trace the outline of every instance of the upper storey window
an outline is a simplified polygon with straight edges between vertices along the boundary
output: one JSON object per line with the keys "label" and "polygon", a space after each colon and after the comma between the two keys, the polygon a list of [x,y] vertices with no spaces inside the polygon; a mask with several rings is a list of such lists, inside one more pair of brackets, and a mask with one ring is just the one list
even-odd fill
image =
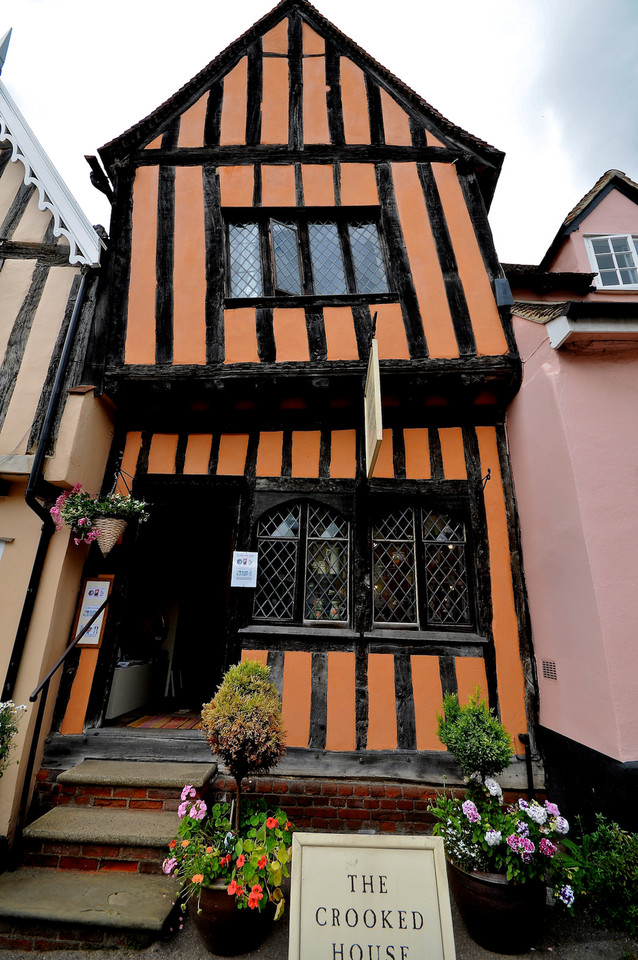
{"label": "upper storey window", "polygon": [[356,294],[386,294],[390,291],[382,242],[377,221],[367,216],[345,216],[328,218],[314,214],[310,211],[295,211],[294,218],[287,213],[280,218],[266,213],[258,219],[229,219],[227,228],[228,278],[227,295],[232,298],[286,297],[303,296],[346,296]]}
{"label": "upper storey window", "polygon": [[592,267],[597,271],[598,275],[595,280],[597,286],[603,288],[638,288],[638,235],[609,235],[607,236],[594,236],[586,238]]}

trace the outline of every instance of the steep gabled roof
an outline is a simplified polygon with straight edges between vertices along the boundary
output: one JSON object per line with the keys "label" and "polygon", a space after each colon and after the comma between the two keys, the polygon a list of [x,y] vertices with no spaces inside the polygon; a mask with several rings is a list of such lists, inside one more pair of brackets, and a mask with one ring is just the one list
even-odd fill
{"label": "steep gabled roof", "polygon": [[0,80],[0,141],[8,141],[12,147],[11,161],[21,161],[24,168],[24,184],[34,184],[39,193],[39,206],[41,210],[49,209],[55,222],[53,232],[56,237],[63,235],[69,242],[69,263],[91,266],[99,264],[102,242],[34,134],[4,85]]}
{"label": "steep gabled roof", "polygon": [[470,154],[481,178],[485,200],[491,199],[504,157],[503,152],[452,123],[444,117],[421,97],[337,28],[306,0],[281,0],[281,2],[226,48],[175,94],[145,118],[100,148],[99,152],[107,170],[117,161],[121,162],[139,147],[151,140],[168,121],[194,103],[210,85],[228,72],[256,39],[294,11],[298,11],[312,28],[334,43],[339,51],[349,57],[401,100],[461,153]]}
{"label": "steep gabled roof", "polygon": [[539,264],[539,271],[546,270],[556,254],[564,239],[572,232],[577,229],[593,210],[613,189],[617,189],[625,196],[638,204],[638,184],[626,176],[624,172],[614,169],[609,169],[601,177],[567,215],[550,246]]}

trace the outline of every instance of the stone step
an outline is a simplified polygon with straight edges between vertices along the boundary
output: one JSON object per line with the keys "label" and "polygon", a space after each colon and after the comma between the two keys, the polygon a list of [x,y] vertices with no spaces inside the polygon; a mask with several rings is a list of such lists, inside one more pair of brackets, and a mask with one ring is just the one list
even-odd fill
{"label": "stone step", "polygon": [[61,773],[57,778],[58,782],[66,784],[116,786],[137,788],[144,787],[175,789],[180,791],[186,783],[201,789],[216,772],[216,764],[140,761],[119,761],[85,760],[75,766]]}
{"label": "stone step", "polygon": [[153,877],[122,873],[92,873],[22,868],[0,875],[0,949],[70,949],[90,945],[94,950],[102,946],[127,945],[132,940],[139,944],[141,934],[152,940],[166,928],[179,891],[174,881],[164,877]]}
{"label": "stone step", "polygon": [[179,821],[176,813],[168,811],[125,810],[108,807],[55,807],[24,829],[24,840],[41,840],[75,843],[129,845],[164,848],[176,833]]}

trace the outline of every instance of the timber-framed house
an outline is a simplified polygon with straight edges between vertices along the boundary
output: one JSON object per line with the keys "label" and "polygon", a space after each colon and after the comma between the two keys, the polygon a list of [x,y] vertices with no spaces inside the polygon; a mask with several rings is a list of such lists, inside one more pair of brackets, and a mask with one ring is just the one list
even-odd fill
{"label": "timber-framed house", "polygon": [[[113,598],[99,652],[84,649],[63,681],[55,735],[82,743],[108,728],[120,754],[137,742],[130,717],[196,709],[212,695],[224,669],[244,657],[267,662],[280,689],[289,747],[280,775],[440,782],[446,755],[435,734],[443,693],[458,690],[463,699],[479,685],[523,752],[516,735],[533,731],[535,689],[528,648],[516,519],[504,433],[504,410],[520,385],[520,364],[510,326],[507,291],[486,217],[504,155],[453,125],[303,0],[283,0],[155,112],[99,151],[114,192],[112,221],[85,378],[114,404],[115,438],[103,485],[109,490],[116,475],[149,503],[151,518],[105,559],[92,546],[85,575],[113,574]],[[379,349],[384,438],[373,473],[366,475],[363,393],[373,334]],[[257,552],[258,578],[254,588],[231,587],[232,557]],[[116,688],[138,671],[141,680],[120,699]],[[195,730],[175,749],[195,751]]]}

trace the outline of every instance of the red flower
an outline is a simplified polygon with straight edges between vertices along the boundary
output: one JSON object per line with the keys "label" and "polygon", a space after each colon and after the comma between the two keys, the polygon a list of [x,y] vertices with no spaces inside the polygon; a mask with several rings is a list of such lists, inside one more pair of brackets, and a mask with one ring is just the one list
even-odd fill
{"label": "red flower", "polygon": [[228,895],[232,895],[236,894],[239,888],[235,880],[233,878],[227,888]]}
{"label": "red flower", "polygon": [[263,855],[259,860],[257,865],[258,869],[263,869],[267,864],[267,856]]}
{"label": "red flower", "polygon": [[277,819],[273,817],[269,817],[266,822],[266,825],[268,829],[272,829],[277,827],[278,825],[278,821]]}
{"label": "red flower", "polygon": [[245,857],[242,853],[237,859],[237,868],[240,869],[244,866],[245,862]]}
{"label": "red flower", "polygon": [[257,884],[251,888],[251,890],[248,901],[248,906],[252,909],[257,908],[260,900],[263,899],[263,889],[261,885]]}
{"label": "red flower", "polygon": [[229,853],[225,856],[220,858],[220,865],[225,867],[226,866],[230,863],[231,857]]}
{"label": "red flower", "polygon": [[174,849],[176,845],[176,841],[175,840],[171,840],[168,845],[169,849]]}
{"label": "red flower", "polygon": [[292,829],[293,825],[289,820],[287,820],[284,828],[286,831],[290,831]]}

